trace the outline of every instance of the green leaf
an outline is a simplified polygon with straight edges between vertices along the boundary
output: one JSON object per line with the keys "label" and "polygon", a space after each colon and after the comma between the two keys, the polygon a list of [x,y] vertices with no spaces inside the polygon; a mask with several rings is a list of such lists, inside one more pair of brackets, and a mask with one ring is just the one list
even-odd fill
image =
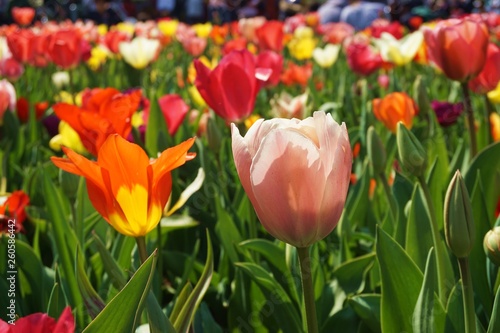
{"label": "green leaf", "polygon": [[458,282],[453,286],[449,295],[448,300],[446,307],[446,322],[445,333],[461,333],[465,332],[464,312],[462,292],[462,286],[460,282]]}
{"label": "green leaf", "polygon": [[275,317],[283,332],[302,332],[302,327],[299,311],[293,306],[290,298],[283,288],[274,278],[270,273],[260,266],[252,263],[236,263],[235,265],[239,268],[263,289],[264,294],[268,295],[266,304]]}
{"label": "green leaf", "polygon": [[251,250],[255,251],[260,254],[264,256],[268,261],[282,272],[288,271],[285,260],[285,252],[283,248],[281,248],[275,243],[271,241],[263,239],[251,239],[240,243],[239,248]]}
{"label": "green leaf", "polygon": [[141,313],[152,282],[157,258],[157,251],[155,251],[139,268],[122,290],[110,301],[99,315],[85,328],[84,333],[119,332],[133,332],[138,324]]}
{"label": "green leaf", "polygon": [[372,331],[376,333],[381,332],[380,312],[381,294],[361,294],[363,295],[352,296],[348,301],[349,304],[356,313],[362,320]]}
{"label": "green leaf", "polygon": [[334,270],[333,274],[337,279],[341,287],[347,295],[361,292],[364,288],[365,284],[365,278],[367,273],[373,265],[375,258],[375,253],[370,253],[345,262]]}
{"label": "green leaf", "polygon": [[64,309],[66,305],[66,301],[61,287],[59,283],[57,282],[53,285],[52,291],[49,300],[46,312],[50,317],[55,318],[59,318],[60,315]]}
{"label": "green leaf", "polygon": [[200,278],[189,297],[186,301],[179,315],[175,320],[173,324],[176,332],[181,333],[187,332],[193,320],[196,311],[203,298],[204,295],[209,287],[213,272],[213,252],[211,240],[208,230],[206,231],[207,239],[207,257],[204,269]]}
{"label": "green leaf", "polygon": [[161,133],[168,133],[165,119],[160,109],[156,93],[153,90],[151,101],[149,119],[145,135],[145,145],[150,157],[156,157],[159,150],[159,141]]}
{"label": "green leaf", "polygon": [[448,176],[448,171],[442,167],[443,163],[440,159],[436,159],[431,168],[429,174],[427,178],[427,184],[429,184],[429,188],[431,195],[433,203],[434,208],[436,212],[436,220],[439,230],[443,230],[443,224],[444,218],[442,213],[444,209],[444,195],[448,183],[445,183]]}
{"label": "green leaf", "polygon": [[232,263],[238,262],[239,258],[238,253],[236,250],[235,246],[243,241],[243,239],[239,231],[230,215],[221,206],[219,200],[215,200],[217,216],[218,221],[215,227],[216,233],[223,247]]}
{"label": "green leaf", "polygon": [[200,308],[195,317],[193,325],[194,327],[194,332],[218,333],[223,333],[222,329],[213,317],[208,306],[205,302],[201,302]]}
{"label": "green leaf", "polygon": [[368,159],[366,159],[363,165],[362,173],[358,182],[353,186],[351,188],[350,192],[346,201],[345,209],[348,214],[348,219],[350,222],[351,226],[363,226],[365,221],[368,210],[368,205],[365,204],[369,201],[369,197],[370,175],[368,165]]}
{"label": "green leaf", "polygon": [[498,288],[496,294],[493,309],[490,318],[490,320],[487,333],[493,333],[500,332],[500,288]]}
{"label": "green leaf", "polygon": [[405,208],[408,202],[413,196],[414,188],[413,183],[409,181],[406,177],[396,171],[396,174],[392,188],[393,193],[398,207],[398,220],[396,224],[396,230],[394,236],[395,240],[402,246],[405,247],[407,224],[407,219],[405,213]]}
{"label": "green leaf", "polygon": [[76,276],[80,291],[84,300],[84,304],[90,316],[94,318],[102,311],[105,306],[104,302],[95,290],[89,280],[86,274],[84,264],[84,259],[79,247],[77,247],[76,262],[77,262],[76,271]]}
{"label": "green leaf", "polygon": [[175,319],[179,316],[182,309],[184,305],[187,301],[193,289],[190,283],[186,283],[175,299],[175,303],[173,308],[169,317],[170,321],[175,321]]}

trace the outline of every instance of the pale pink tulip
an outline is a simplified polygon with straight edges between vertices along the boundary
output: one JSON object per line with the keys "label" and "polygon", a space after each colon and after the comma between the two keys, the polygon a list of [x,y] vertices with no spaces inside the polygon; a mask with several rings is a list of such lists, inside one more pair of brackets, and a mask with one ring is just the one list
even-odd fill
{"label": "pale pink tulip", "polygon": [[317,110],[314,115],[301,121],[297,119],[285,119],[259,120],[250,128],[245,137],[241,136],[237,127],[232,124],[232,148],[236,167],[243,186],[262,224],[271,235],[296,247],[307,247],[327,236],[337,225],[345,203],[351,171],[352,153],[345,124],[339,125],[331,116]]}

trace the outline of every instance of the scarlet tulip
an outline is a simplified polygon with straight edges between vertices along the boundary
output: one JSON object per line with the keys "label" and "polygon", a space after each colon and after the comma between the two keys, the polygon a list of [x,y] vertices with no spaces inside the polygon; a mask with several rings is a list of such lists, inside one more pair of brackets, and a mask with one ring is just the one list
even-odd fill
{"label": "scarlet tulip", "polygon": [[425,41],[428,47],[429,57],[430,61],[440,68],[447,77],[453,80],[464,82],[474,77],[479,74],[485,65],[489,38],[487,26],[484,23],[468,19],[450,19],[438,22],[432,30],[428,29],[424,30]]}
{"label": "scarlet tulip", "polygon": [[195,84],[202,97],[218,116],[230,122],[239,122],[243,120],[251,114],[254,108],[255,100],[261,86],[261,84],[256,76],[261,74],[256,68],[254,57],[248,50],[243,50],[239,51],[234,51],[223,57],[217,67],[212,71],[199,60],[197,58],[194,63],[196,70],[196,75]]}
{"label": "scarlet tulip", "polygon": [[22,26],[28,26],[33,20],[35,16],[35,9],[30,7],[13,7],[11,12],[13,20],[19,25]]}
{"label": "scarlet tulip", "polygon": [[283,27],[283,23],[279,21],[268,21],[254,31],[257,38],[259,47],[263,50],[271,50],[279,52],[283,49],[283,40],[284,36]]}
{"label": "scarlet tulip", "polygon": [[347,56],[347,62],[352,71],[360,75],[368,76],[383,66],[383,61],[381,55],[373,50],[370,45],[362,42],[353,42],[348,45],[346,52]]}
{"label": "scarlet tulip", "polygon": [[256,66],[259,68],[267,68],[273,71],[272,72],[269,78],[265,84],[271,86],[276,86],[280,82],[280,78],[283,67],[283,56],[273,51],[267,50],[269,51],[264,51],[258,54],[256,61]]}
{"label": "scarlet tulip", "polygon": [[500,48],[493,43],[489,43],[487,51],[487,55],[486,62],[484,67],[477,77],[469,81],[469,88],[473,91],[479,94],[484,94],[490,91],[495,89],[497,85],[500,81]]}
{"label": "scarlet tulip", "polygon": [[387,95],[383,99],[377,98],[372,101],[373,108],[373,112],[376,118],[382,122],[391,132],[396,133],[397,125],[400,120],[409,130],[413,124],[413,119],[418,112],[418,109],[415,102],[405,92],[394,92]]}
{"label": "scarlet tulip", "polygon": [[46,67],[51,60],[50,56],[47,52],[48,43],[49,41],[50,35],[46,34],[39,34],[41,35],[36,35],[31,38],[29,44],[29,55],[28,62],[32,65],[38,67]]}
{"label": "scarlet tulip", "polygon": [[48,42],[48,46],[47,50],[53,62],[58,66],[64,69],[69,69],[74,67],[79,64],[82,59],[82,39],[78,31],[69,29],[57,31],[51,34]]}
{"label": "scarlet tulip", "polygon": [[[29,103],[27,99],[23,97],[20,97],[17,101],[17,115],[21,123],[26,123],[28,121],[29,117],[29,107],[30,107]],[[48,107],[48,103],[46,101],[44,102],[39,102],[35,103],[35,112],[36,120],[39,120],[44,114]]]}
{"label": "scarlet tulip", "polygon": [[166,150],[155,160],[151,162],[148,156],[138,145],[134,144],[115,134],[109,136],[102,146],[98,153],[97,162],[90,161],[69,149],[62,148],[68,158],[51,157],[52,162],[60,168],[68,172],[85,177],[87,181],[87,192],[94,207],[113,228],[126,236],[141,237],[153,230],[159,222],[164,208],[170,196],[172,184],[171,171],[195,156],[187,152],[195,142],[193,138]]}
{"label": "scarlet tulip", "polygon": [[165,95],[159,98],[158,102],[161,110],[166,121],[169,133],[172,137],[175,134],[182,123],[189,109],[188,105],[184,101],[179,95],[175,94],[168,94],[170,95]]}
{"label": "scarlet tulip", "polygon": [[13,57],[20,62],[25,63],[29,60],[30,56],[30,48],[32,40],[35,35],[31,30],[27,29],[20,29],[14,31],[7,35],[7,44],[11,52]]}
{"label": "scarlet tulip", "polygon": [[0,319],[0,333],[23,333],[27,332],[46,333],[75,333],[75,321],[70,307],[66,307],[61,314],[57,322],[54,318],[50,317],[45,313],[36,313],[17,319],[13,325],[5,322]]}
{"label": "scarlet tulip", "polygon": [[283,119],[277,118],[265,121],[261,119],[254,123],[243,138],[237,127],[232,124],[232,147],[236,168],[241,182],[262,224],[271,235],[296,247],[306,247],[326,237],[337,225],[344,206],[350,180],[352,155],[348,134],[345,124],[340,125],[322,111],[316,111],[313,116],[301,121],[297,119]]}
{"label": "scarlet tulip", "polygon": [[141,99],[141,91],[137,90],[129,94],[122,94],[117,90],[113,88],[105,88],[86,98],[81,108],[67,103],[59,103],[53,106],[54,111],[59,118],[69,124],[79,135],[83,144],[88,151],[95,156],[109,135],[116,133],[123,137],[127,137],[131,131],[131,119],[132,115],[137,109]]}
{"label": "scarlet tulip", "polygon": [[122,42],[126,42],[130,41],[130,39],[129,35],[123,32],[114,30],[116,31],[109,31],[104,37],[104,42],[106,46],[109,50],[115,54],[119,54],[119,44]]}
{"label": "scarlet tulip", "polygon": [[30,199],[28,195],[24,192],[22,190],[18,190],[9,195],[5,201],[0,205],[0,234],[7,231],[8,227],[8,220],[11,219],[15,220],[14,227],[15,231],[18,232],[23,231],[23,223],[26,219],[26,215],[25,208],[29,205]]}

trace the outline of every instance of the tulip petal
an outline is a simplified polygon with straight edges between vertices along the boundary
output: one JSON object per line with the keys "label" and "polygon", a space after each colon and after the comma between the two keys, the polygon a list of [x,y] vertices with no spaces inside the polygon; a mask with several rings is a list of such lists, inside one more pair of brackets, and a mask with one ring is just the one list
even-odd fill
{"label": "tulip petal", "polygon": [[316,220],[321,203],[317,198],[323,195],[325,184],[325,178],[318,148],[313,141],[298,131],[286,129],[272,130],[264,139],[259,150],[255,156],[250,171],[250,178],[256,202],[266,219],[260,221],[268,231],[277,238],[296,246],[308,246],[315,240],[318,232]]}
{"label": "tulip petal", "polygon": [[249,77],[245,69],[234,63],[229,63],[221,74],[221,79],[220,83],[223,88],[224,86],[226,100],[227,102],[225,111],[226,115],[225,119],[232,121],[239,121],[249,116],[253,110],[254,102],[253,94],[256,88],[256,77]]}

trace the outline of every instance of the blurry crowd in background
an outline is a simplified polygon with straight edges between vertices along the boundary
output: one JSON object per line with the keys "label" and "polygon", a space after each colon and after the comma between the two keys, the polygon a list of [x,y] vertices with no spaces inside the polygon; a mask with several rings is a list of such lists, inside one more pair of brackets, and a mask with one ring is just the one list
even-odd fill
{"label": "blurry crowd in background", "polygon": [[200,23],[209,21],[215,24],[222,24],[243,18],[258,16],[263,16],[270,20],[276,19],[283,20],[298,13],[314,11],[318,12],[321,23],[336,22],[347,22],[357,29],[362,29],[369,25],[374,20],[381,17],[399,21],[404,24],[411,27],[412,18],[418,17],[425,21],[476,12],[493,11],[500,12],[500,0],[360,0],[324,0],[320,1],[308,0],[0,0],[0,24],[7,24],[12,23],[11,11],[12,7],[33,7],[36,11],[35,20],[43,21],[52,20],[60,21],[67,19],[74,21],[78,19],[87,19],[92,20],[99,24],[113,25],[123,21],[141,21],[171,17],[190,24]]}

